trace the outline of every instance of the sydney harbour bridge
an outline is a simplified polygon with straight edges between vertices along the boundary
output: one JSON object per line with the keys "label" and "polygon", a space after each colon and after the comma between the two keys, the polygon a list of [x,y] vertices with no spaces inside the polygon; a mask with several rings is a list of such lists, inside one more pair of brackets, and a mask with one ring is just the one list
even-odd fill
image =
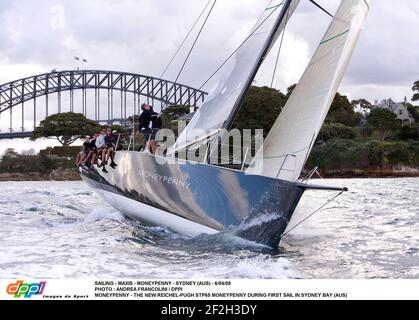
{"label": "sydney harbour bridge", "polygon": [[184,105],[194,107],[199,107],[206,97],[206,93],[188,86],[161,79],[143,75],[123,72],[95,70],[54,71],[13,81],[0,85],[0,123],[7,122],[8,129],[0,131],[0,139],[26,138],[31,137],[34,129],[40,122],[50,115],[58,113],[72,112],[81,113],[91,119],[103,124],[125,123],[129,117],[138,114],[142,103],[152,104],[157,111],[171,105]]}

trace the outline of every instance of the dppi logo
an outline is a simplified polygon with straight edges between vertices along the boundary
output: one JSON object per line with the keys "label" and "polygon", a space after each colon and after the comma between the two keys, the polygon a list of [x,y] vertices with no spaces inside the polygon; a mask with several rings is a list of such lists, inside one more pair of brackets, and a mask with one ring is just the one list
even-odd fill
{"label": "dppi logo", "polygon": [[20,280],[15,283],[9,284],[6,290],[8,295],[14,295],[15,298],[21,298],[22,296],[25,298],[30,298],[34,295],[42,295],[44,291],[47,282],[33,283],[32,284],[24,283],[24,281]]}

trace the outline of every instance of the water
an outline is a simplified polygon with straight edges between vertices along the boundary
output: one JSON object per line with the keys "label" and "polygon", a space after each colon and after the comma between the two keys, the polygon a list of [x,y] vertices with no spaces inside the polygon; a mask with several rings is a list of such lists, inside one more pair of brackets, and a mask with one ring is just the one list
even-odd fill
{"label": "water", "polygon": [[[419,178],[406,179],[367,179],[314,181],[320,184],[347,186],[351,191],[343,195],[283,239],[279,252],[274,252],[227,234],[212,236],[202,236],[191,239],[162,228],[143,227],[137,222],[126,218],[104,203],[83,182],[14,182],[0,183],[0,278],[46,278],[51,279],[74,278],[78,279],[97,278],[173,279],[186,278],[274,279],[293,278],[319,279],[419,278]],[[290,225],[295,224],[336,194],[327,192],[307,192]]]}

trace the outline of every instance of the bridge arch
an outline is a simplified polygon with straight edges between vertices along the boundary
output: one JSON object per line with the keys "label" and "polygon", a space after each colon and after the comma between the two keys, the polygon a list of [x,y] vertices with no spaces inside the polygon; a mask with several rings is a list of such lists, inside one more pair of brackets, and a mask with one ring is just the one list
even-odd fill
{"label": "bridge arch", "polygon": [[[45,115],[49,116],[49,95],[58,94],[58,113],[64,112],[61,99],[61,93],[70,91],[70,106],[68,111],[73,112],[75,108],[74,101],[74,91],[82,91],[82,112],[86,117],[88,112],[87,97],[87,91],[95,90],[94,117],[96,121],[110,123],[127,119],[127,93],[134,95],[134,108],[140,105],[141,98],[146,98],[148,103],[160,102],[162,107],[169,105],[189,105],[196,108],[204,101],[206,93],[188,86],[157,78],[138,74],[114,71],[94,70],[82,70],[56,71],[13,81],[0,85],[0,115],[10,111],[10,130],[6,133],[0,133],[0,138],[31,137],[31,131],[25,131],[24,103],[33,100],[35,105],[31,111],[33,115],[33,123],[35,128],[37,121],[37,99],[45,96]],[[22,105],[22,130],[18,132],[13,132],[13,108]],[[113,115],[114,103],[113,94],[116,90],[121,92],[121,119],[115,119]],[[107,111],[104,118],[101,119],[100,94],[104,89],[108,94]]]}

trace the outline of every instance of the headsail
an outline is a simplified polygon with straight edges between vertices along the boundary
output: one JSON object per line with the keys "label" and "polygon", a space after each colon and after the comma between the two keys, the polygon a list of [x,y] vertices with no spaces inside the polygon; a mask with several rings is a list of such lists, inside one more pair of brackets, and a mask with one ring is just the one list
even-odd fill
{"label": "headsail", "polygon": [[330,26],[309,65],[281,113],[264,143],[263,150],[258,153],[252,165],[248,168],[247,173],[256,174],[293,181],[298,179],[310,153],[332,103],[348,65],[362,28],[369,10],[370,0],[343,0]]}
{"label": "headsail", "polygon": [[197,112],[189,124],[182,133],[173,147],[169,149],[168,154],[172,154],[177,151],[182,150],[203,140],[202,137],[210,137],[217,134],[221,129],[228,129],[231,125],[242,103],[244,98],[256,75],[264,59],[269,52],[276,39],[285,28],[286,22],[292,14],[297,6],[300,0],[272,0],[252,30],[251,35],[230,60],[228,64],[224,67],[224,71],[212,94]]}

